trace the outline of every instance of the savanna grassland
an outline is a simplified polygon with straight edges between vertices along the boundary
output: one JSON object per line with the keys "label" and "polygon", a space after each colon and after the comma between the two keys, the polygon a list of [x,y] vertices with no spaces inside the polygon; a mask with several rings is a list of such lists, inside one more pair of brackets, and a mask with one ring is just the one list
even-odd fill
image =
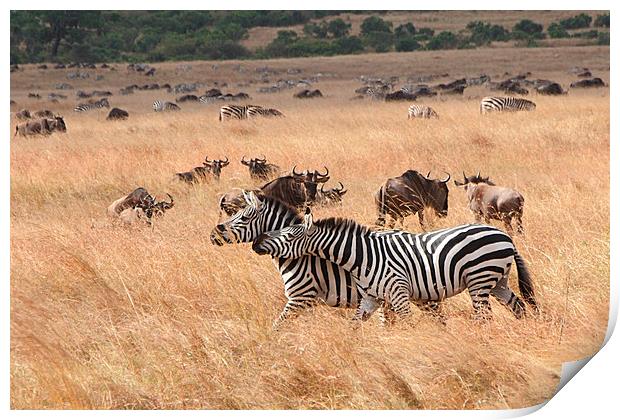
{"label": "savanna grassland", "polygon": [[[566,87],[577,78],[568,69],[582,65],[609,82],[609,47],[576,47],[535,49],[493,49],[369,55],[257,62],[194,63],[191,72],[176,72],[176,63],[160,64],[153,80],[118,67],[117,71],[95,70],[89,80],[65,80],[66,70],[36,70],[33,65],[11,75],[12,110],[49,108],[66,116],[67,134],[11,139],[11,408],[193,408],[218,409],[299,408],[390,408],[435,409],[516,408],[538,404],[554,395],[563,362],[590,356],[600,347],[607,327],[609,296],[609,190],[610,100],[608,88],[577,91],[558,97],[530,96],[537,104],[536,112],[480,117],[478,100],[490,92],[484,87],[467,88],[462,98],[420,100],[434,107],[442,118],[433,121],[407,120],[407,104],[351,100],[359,75],[408,77],[450,73],[432,83],[486,73],[496,80],[522,72],[559,81]],[[341,181],[348,189],[341,208],[316,208],[314,217],[343,216],[371,225],[377,218],[372,196],[384,180],[411,168],[440,178],[445,170],[455,178],[479,170],[500,185],[514,187],[525,196],[524,233],[514,241],[529,265],[542,314],[519,320],[493,300],[494,318],[488,322],[473,321],[470,298],[464,293],[445,302],[446,326],[415,309],[411,322],[383,328],[376,316],[355,330],[350,322],[352,311],[316,306],[274,332],[270,326],[285,304],[281,279],[269,257],[255,255],[248,244],[215,247],[208,236],[218,220],[218,196],[234,187],[255,187],[239,158],[261,154],[284,168],[330,168],[329,186]],[[118,96],[118,88],[130,84],[196,82],[229,82],[224,91],[246,91],[253,97],[250,103],[276,107],[287,116],[282,119],[218,122],[218,105],[182,104],[179,113],[154,114],[152,100],[175,98],[164,91],[141,91],[129,96]],[[108,204],[141,185],[159,197],[171,192],[177,205],[151,227],[119,227],[105,216]],[[70,111],[78,102],[73,91],[59,104],[26,98],[28,92],[40,92],[44,98],[60,82],[69,82],[77,89],[111,89],[110,103],[131,112],[128,121],[107,122],[105,110],[79,114]],[[291,98],[296,89],[269,94],[256,94],[256,84],[238,88],[235,84],[258,78],[255,68],[266,65],[285,72],[271,78],[303,78],[320,72],[326,75],[312,86],[322,90],[326,98],[303,101]],[[204,157],[231,159],[219,183],[186,186],[173,181],[173,174],[199,165]],[[464,193],[450,181],[449,216],[432,222],[439,228],[473,221]],[[416,218],[407,219],[404,229],[421,231]],[[302,75],[285,74],[292,67],[302,69]],[[232,71],[237,63],[246,71]],[[510,284],[517,290],[515,273]],[[105,75],[95,82],[94,73]]]}

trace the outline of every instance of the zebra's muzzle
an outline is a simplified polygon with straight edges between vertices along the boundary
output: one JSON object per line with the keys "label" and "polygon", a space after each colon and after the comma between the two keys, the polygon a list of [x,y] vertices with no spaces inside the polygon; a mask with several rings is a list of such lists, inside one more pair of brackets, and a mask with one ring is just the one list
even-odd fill
{"label": "zebra's muzzle", "polygon": [[263,233],[257,237],[253,242],[252,247],[253,251],[260,255],[264,255],[268,254],[268,250],[266,250],[262,243],[265,239],[269,238],[268,234]]}

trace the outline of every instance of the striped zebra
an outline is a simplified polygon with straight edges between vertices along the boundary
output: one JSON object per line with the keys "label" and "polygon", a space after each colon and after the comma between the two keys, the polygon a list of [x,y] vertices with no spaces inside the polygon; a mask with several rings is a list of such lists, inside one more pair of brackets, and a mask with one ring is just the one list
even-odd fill
{"label": "striped zebra", "polygon": [[101,108],[109,108],[110,106],[109,102],[107,98],[103,98],[99,100],[94,102],[83,104],[81,104],[77,105],[74,109],[75,112],[85,112],[96,109]]}
{"label": "striped zebra", "polygon": [[181,108],[175,103],[167,101],[163,101],[157,100],[153,102],[153,109],[155,112],[174,111],[179,111]]}
{"label": "striped zebra", "polygon": [[335,218],[324,219],[313,223],[312,214],[307,210],[304,222],[262,235],[253,242],[253,249],[260,254],[269,254],[275,258],[299,258],[305,255],[313,255],[330,260],[359,278],[358,282],[366,288],[355,319],[367,319],[378,307],[378,302],[382,301],[391,305],[398,316],[405,317],[410,314],[410,301],[438,302],[468,289],[477,316],[490,316],[489,294],[493,296],[509,308],[518,319],[525,314],[525,305],[508,286],[508,278],[513,258],[517,267],[519,289],[524,300],[537,310],[531,279],[524,261],[517,251],[509,235],[495,228],[485,225],[464,225],[422,234],[414,234],[403,231],[374,231],[351,220]]}
{"label": "striped zebra", "polygon": [[[362,291],[351,273],[324,259],[313,256],[303,256],[299,258],[274,258],[273,261],[278,269],[283,280],[287,302],[282,312],[274,323],[274,330],[287,318],[302,309],[320,302],[332,307],[349,308],[356,308],[359,304]],[[279,229],[302,222],[302,218],[295,209],[274,198],[264,196],[259,198],[252,192],[244,192],[244,197],[247,205],[235,214],[212,230],[210,238],[213,244],[220,246],[226,243],[243,243],[252,242],[264,232]]]}
{"label": "striped zebra", "polygon": [[437,112],[432,108],[428,106],[419,105],[413,104],[408,109],[408,119],[415,118],[439,118]]}
{"label": "striped zebra", "polygon": [[248,119],[248,112],[250,108],[260,108],[259,106],[247,105],[228,105],[220,107],[220,111],[219,120],[222,121],[226,119]]}
{"label": "striped zebra", "polygon": [[271,108],[265,108],[257,106],[250,106],[247,112],[249,117],[261,116],[266,117],[279,116],[283,116],[283,115],[279,110]]}
{"label": "striped zebra", "polygon": [[511,112],[524,110],[529,111],[535,110],[536,104],[532,101],[520,98],[510,97],[484,97],[480,104],[480,113],[483,114],[494,111],[507,111]]}

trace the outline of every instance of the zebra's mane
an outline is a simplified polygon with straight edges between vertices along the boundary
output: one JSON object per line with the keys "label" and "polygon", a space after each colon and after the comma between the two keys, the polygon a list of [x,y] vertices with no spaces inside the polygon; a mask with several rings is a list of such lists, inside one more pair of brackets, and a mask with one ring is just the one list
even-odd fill
{"label": "zebra's mane", "polygon": [[279,199],[264,195],[258,194],[259,198],[260,198],[264,205],[268,205],[270,208],[279,209],[283,210],[292,216],[293,216],[293,224],[298,224],[303,222],[303,217],[301,216],[296,208],[286,203],[279,200]]}
{"label": "zebra's mane", "polygon": [[354,220],[345,218],[337,217],[331,217],[323,219],[314,221],[314,225],[318,227],[323,227],[331,229],[346,230],[355,230],[356,233],[363,235],[372,232],[371,228],[360,224]]}

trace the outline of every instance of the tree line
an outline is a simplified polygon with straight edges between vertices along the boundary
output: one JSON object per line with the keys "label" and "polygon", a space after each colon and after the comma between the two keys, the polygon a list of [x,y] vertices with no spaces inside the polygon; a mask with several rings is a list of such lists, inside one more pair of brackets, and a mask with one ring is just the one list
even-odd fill
{"label": "tree line", "polygon": [[[12,64],[47,62],[138,62],[142,61],[239,59],[336,55],[376,52],[477,48],[495,42],[515,41],[518,46],[537,47],[539,40],[546,38],[585,38],[601,45],[609,45],[609,30],[599,30],[610,27],[609,13],[598,15],[594,18],[584,13],[549,24],[545,33],[543,26],[530,20],[522,20],[509,29],[483,21],[472,21],[460,32],[441,31],[437,33],[431,28],[417,27],[411,22],[394,27],[393,23],[382,18],[385,12],[374,12],[362,22],[360,35],[351,35],[351,24],[337,16],[344,11],[46,11],[10,11],[10,60]],[[255,51],[250,51],[240,43],[249,37],[249,29],[260,26],[285,27],[303,24],[303,31],[280,30],[273,41]],[[371,14],[362,10],[348,13]],[[588,29],[592,26],[600,29]]]}

